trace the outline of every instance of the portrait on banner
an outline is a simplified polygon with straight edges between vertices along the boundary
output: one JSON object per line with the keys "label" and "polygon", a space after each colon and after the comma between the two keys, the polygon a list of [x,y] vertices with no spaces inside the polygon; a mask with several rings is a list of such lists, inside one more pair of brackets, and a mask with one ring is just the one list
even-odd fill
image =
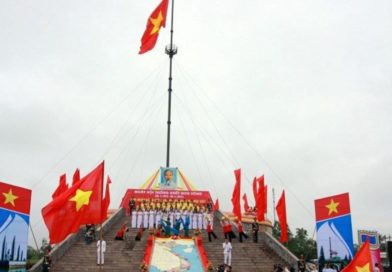
{"label": "portrait on banner", "polygon": [[163,189],[176,189],[177,187],[177,168],[165,168],[161,167],[160,188]]}

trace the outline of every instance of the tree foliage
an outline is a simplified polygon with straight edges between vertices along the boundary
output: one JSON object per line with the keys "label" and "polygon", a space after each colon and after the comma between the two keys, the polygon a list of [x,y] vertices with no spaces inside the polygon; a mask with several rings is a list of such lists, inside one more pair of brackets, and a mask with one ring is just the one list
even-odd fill
{"label": "tree foliage", "polygon": [[[303,228],[296,228],[295,236],[288,227],[288,233],[289,241],[285,246],[295,255],[299,258],[302,253],[306,260],[315,259],[317,258],[317,248],[316,241],[310,237],[308,237],[308,231]],[[278,222],[275,222],[273,229],[273,236],[278,239],[280,238],[280,227]]]}

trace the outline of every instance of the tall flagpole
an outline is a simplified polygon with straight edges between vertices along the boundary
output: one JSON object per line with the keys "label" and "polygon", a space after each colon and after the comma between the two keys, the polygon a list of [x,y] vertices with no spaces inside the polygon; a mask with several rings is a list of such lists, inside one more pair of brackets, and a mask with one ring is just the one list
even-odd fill
{"label": "tall flagpole", "polygon": [[170,62],[169,67],[169,77],[168,98],[168,110],[167,131],[167,138],[166,167],[170,167],[170,146],[171,124],[171,108],[172,86],[172,66],[173,56],[178,53],[177,52],[177,48],[173,43],[173,39],[174,11],[174,0],[172,0],[171,11],[171,21],[170,40],[170,44],[166,46],[165,51],[166,54],[169,55]]}

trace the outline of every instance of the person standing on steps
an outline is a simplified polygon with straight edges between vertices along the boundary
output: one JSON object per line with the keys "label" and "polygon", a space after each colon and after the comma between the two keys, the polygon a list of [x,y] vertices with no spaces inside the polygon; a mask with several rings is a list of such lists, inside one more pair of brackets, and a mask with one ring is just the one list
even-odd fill
{"label": "person standing on steps", "polygon": [[210,243],[212,241],[211,236],[215,237],[213,238],[216,239],[217,239],[217,237],[215,233],[213,232],[213,228],[211,223],[208,219],[207,227],[208,239]]}
{"label": "person standing on steps", "polygon": [[225,242],[223,244],[224,261],[224,264],[230,266],[231,266],[231,257],[232,246],[230,242],[229,242],[227,238],[225,238]]}
{"label": "person standing on steps", "polygon": [[101,239],[97,241],[97,265],[104,265],[104,254],[106,251],[106,241],[101,238]]}
{"label": "person standing on steps", "polygon": [[238,231],[239,235],[239,240],[241,244],[243,241],[243,236],[246,239],[248,239],[248,235],[245,234],[243,228],[242,222],[240,221],[238,221],[237,226]]}
{"label": "person standing on steps", "polygon": [[258,241],[258,236],[259,226],[257,222],[256,218],[254,218],[254,222],[252,224],[253,241],[255,243],[259,242]]}

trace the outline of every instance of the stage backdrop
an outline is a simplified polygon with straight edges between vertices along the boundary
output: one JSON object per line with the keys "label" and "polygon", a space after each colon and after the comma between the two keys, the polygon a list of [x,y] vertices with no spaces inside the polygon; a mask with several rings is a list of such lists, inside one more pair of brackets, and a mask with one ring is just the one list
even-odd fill
{"label": "stage backdrop", "polygon": [[349,194],[345,193],[346,194],[337,195],[315,200],[316,223],[317,235],[317,242],[318,258],[324,255],[325,260],[351,260],[354,254],[353,243],[353,239],[351,217],[350,211]]}
{"label": "stage backdrop", "polygon": [[377,231],[358,230],[358,242],[360,247],[368,239],[370,243],[371,254],[373,267],[374,267],[377,262],[379,265],[379,270],[382,272],[383,270],[381,263],[380,243],[379,239],[379,235]]}
{"label": "stage backdrop", "polygon": [[28,233],[31,196],[31,190],[0,182],[0,264],[3,266],[11,265],[10,266],[22,264],[26,262],[27,254]]}

